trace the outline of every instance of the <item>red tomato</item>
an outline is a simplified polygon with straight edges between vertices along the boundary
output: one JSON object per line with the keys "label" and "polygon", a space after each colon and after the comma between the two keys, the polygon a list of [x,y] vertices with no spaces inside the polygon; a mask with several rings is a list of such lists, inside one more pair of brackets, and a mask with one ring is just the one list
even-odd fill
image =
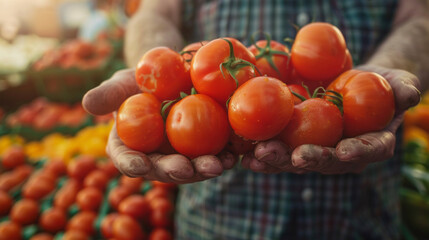
{"label": "red tomato", "polygon": [[33,173],[34,168],[30,165],[22,165],[18,166],[13,170],[13,174],[17,176],[16,177],[22,181],[27,180],[29,176]]}
{"label": "red tomato", "polygon": [[293,149],[302,144],[313,144],[328,147],[334,147],[341,138],[342,137],[343,127],[342,116],[338,107],[332,103],[322,98],[311,98],[295,105],[293,115],[290,121],[283,131],[279,135],[280,139]]}
{"label": "red tomato", "polygon": [[354,137],[361,134],[374,131],[378,131],[384,128],[389,124],[393,117],[395,112],[395,102],[392,89],[388,82],[381,76],[375,73],[356,70],[350,70],[342,74],[329,85],[327,90],[332,90],[342,94],[343,102],[344,135],[347,137]]}
{"label": "red tomato", "polygon": [[121,240],[141,240],[146,239],[146,235],[142,228],[136,220],[131,217],[127,215],[122,215],[121,213],[113,222],[113,234],[114,238]]}
{"label": "red tomato", "polygon": [[103,219],[101,223],[101,232],[104,238],[106,239],[110,239],[114,237],[113,234],[113,223],[115,219],[119,216],[119,213],[113,212],[108,214],[107,214]]}
{"label": "red tomato", "polygon": [[131,96],[123,102],[119,109],[116,120],[118,135],[125,145],[132,149],[147,153],[152,152],[159,148],[163,140],[164,132],[164,122],[161,113],[161,104],[154,95],[147,93],[142,93]]}
{"label": "red tomato", "polygon": [[294,103],[293,102],[293,96],[286,84],[277,79],[268,77],[256,77],[251,79],[237,89],[231,98],[229,103],[228,114],[230,124],[236,134],[247,139],[260,141],[269,139],[280,133],[280,132],[287,124],[292,116]]}
{"label": "red tomato", "polygon": [[50,235],[52,234],[46,233],[39,233],[35,235],[34,235],[29,239],[32,240],[54,240],[54,236]]}
{"label": "red tomato", "polygon": [[90,236],[94,234],[95,230],[94,227],[94,223],[96,219],[97,216],[95,212],[87,211],[81,211],[72,217],[67,224],[66,229],[67,231],[74,230],[83,232]]}
{"label": "red tomato", "polygon": [[67,230],[64,234],[62,238],[62,240],[90,240],[90,238],[88,234],[82,231],[76,230]]}
{"label": "red tomato", "polygon": [[208,43],[208,41],[200,41],[202,42],[197,42],[191,43],[187,45],[182,49],[181,53],[183,58],[188,62],[190,62],[195,54],[197,50],[201,49],[200,48]]}
{"label": "red tomato", "polygon": [[22,181],[21,177],[13,172],[5,172],[0,175],[0,190],[8,192],[9,191],[21,183]]}
{"label": "red tomato", "polygon": [[44,166],[44,171],[53,174],[58,177],[61,176],[65,175],[67,172],[67,167],[63,160],[61,159],[50,159]]}
{"label": "red tomato", "polygon": [[173,223],[173,218],[174,206],[171,200],[163,197],[157,197],[159,198],[154,198],[150,200],[150,209],[151,209],[149,217],[149,221],[152,227],[170,227]]}
{"label": "red tomato", "polygon": [[67,214],[66,213],[64,209],[53,207],[43,212],[40,217],[39,222],[39,226],[44,230],[51,233],[56,233],[62,230],[64,230],[68,220]]}
{"label": "red tomato", "polygon": [[51,177],[42,175],[36,177],[30,178],[28,182],[26,182],[22,189],[22,193],[21,193],[23,197],[32,199],[37,200],[39,200],[45,197],[54,190],[56,186],[55,181],[53,181]]}
{"label": "red tomato", "polygon": [[144,220],[145,218],[149,213],[150,212],[150,208],[149,203],[145,197],[141,195],[130,195],[121,201],[119,205],[118,210],[119,213],[128,215],[132,217],[137,220]]}
{"label": "red tomato", "polygon": [[0,240],[21,240],[22,238],[22,229],[20,225],[14,222],[9,221],[5,221],[0,223]]}
{"label": "red tomato", "polygon": [[25,163],[26,157],[23,147],[19,146],[12,146],[8,148],[7,148],[1,157],[1,163],[3,168],[6,169],[11,169],[21,165]]}
{"label": "red tomato", "polygon": [[[309,99],[310,97],[310,95],[306,88],[302,85],[295,84],[292,84],[288,85],[288,87],[291,91],[292,93],[296,93],[300,95],[306,99]],[[300,103],[303,101],[294,94],[293,99],[294,97],[294,103],[295,105]]]}
{"label": "red tomato", "polygon": [[3,216],[7,215],[12,207],[13,203],[13,201],[10,195],[6,192],[2,190],[0,190],[0,217]]}
{"label": "red tomato", "polygon": [[167,183],[159,181],[154,180],[150,182],[154,188],[165,188],[167,190],[171,191],[177,189],[177,184],[173,183]]}
{"label": "red tomato", "polygon": [[130,189],[132,193],[136,193],[140,192],[140,190],[144,181],[143,178],[139,177],[132,178],[125,175],[123,175],[120,177],[120,181],[119,183],[121,187],[125,187]]}
{"label": "red tomato", "polygon": [[108,197],[108,201],[112,208],[117,210],[119,206],[120,202],[128,196],[132,194],[132,191],[128,188],[120,186],[117,186],[110,191]]}
{"label": "red tomato", "polygon": [[83,185],[85,186],[83,187],[93,187],[103,191],[105,190],[107,185],[109,181],[109,177],[106,172],[103,171],[99,169],[96,169],[91,172],[85,177]]}
{"label": "red tomato", "polygon": [[61,189],[56,192],[54,199],[54,206],[67,210],[71,205],[75,203],[76,197],[81,187],[81,183],[78,180],[71,178],[67,180],[67,181],[61,188]]}
{"label": "red tomato", "polygon": [[291,68],[289,62],[289,49],[284,45],[276,41],[272,40],[259,40],[253,45],[248,48],[255,56],[256,60],[256,66],[262,76],[274,77],[286,83],[290,77],[291,72]]}
{"label": "red tomato", "polygon": [[148,240],[173,240],[173,236],[171,232],[164,228],[156,228],[152,230],[149,235]]}
{"label": "red tomato", "polygon": [[188,65],[183,57],[178,53],[166,47],[155,47],[144,54],[137,65],[136,70],[136,80],[142,92],[151,93],[158,98],[161,102],[165,100],[173,100],[179,97],[181,92],[189,92],[192,87],[192,83],[189,72],[189,63]]}
{"label": "red tomato", "polygon": [[346,61],[346,45],[344,37],[338,28],[328,23],[317,22],[311,23],[301,28],[296,35],[291,51],[291,60],[296,71],[306,79],[313,81],[331,81],[341,73]]}
{"label": "red tomato", "polygon": [[80,155],[68,164],[67,171],[68,175],[72,178],[74,178],[80,181],[83,181],[86,176],[91,172],[97,168],[96,161],[97,160],[93,157],[88,155]]}
{"label": "red tomato", "polygon": [[346,71],[351,70],[353,67],[353,60],[350,52],[347,48],[346,51],[346,61],[343,68],[341,72],[342,73]]}
{"label": "red tomato", "polygon": [[[249,79],[255,76],[255,70],[250,66],[243,66],[242,63],[246,61],[254,65],[256,60],[253,54],[238,40],[231,38],[220,38],[211,41],[198,50],[192,60],[190,73],[193,84],[198,93],[205,94],[211,97],[223,106],[232,94],[238,87]],[[234,56],[230,55],[231,49],[230,45],[225,39],[229,40],[232,45]],[[231,75],[235,76],[236,81]]]}
{"label": "red tomato", "polygon": [[15,203],[10,212],[10,219],[13,221],[22,225],[26,225],[34,223],[36,223],[38,219],[40,210],[38,202],[34,200],[30,199],[26,199],[24,198]]}
{"label": "red tomato", "polygon": [[109,178],[111,178],[116,177],[119,173],[118,169],[115,166],[112,160],[110,159],[107,160],[102,162],[98,165],[98,167],[99,169],[106,173]]}
{"label": "red tomato", "polygon": [[188,157],[193,158],[203,155],[216,155],[224,148],[229,138],[230,130],[226,113],[223,107],[211,98],[202,94],[190,95],[184,98],[177,103],[173,105],[167,118],[166,125],[166,130],[168,138],[171,144],[176,151]]}
{"label": "red tomato", "polygon": [[79,191],[76,197],[76,202],[80,209],[84,211],[97,211],[99,208],[103,200],[103,193],[100,189],[93,187],[86,187]]}
{"label": "red tomato", "polygon": [[170,190],[166,189],[167,188],[154,187],[147,191],[144,196],[150,202],[154,199],[159,197],[166,198],[171,200],[173,196]]}

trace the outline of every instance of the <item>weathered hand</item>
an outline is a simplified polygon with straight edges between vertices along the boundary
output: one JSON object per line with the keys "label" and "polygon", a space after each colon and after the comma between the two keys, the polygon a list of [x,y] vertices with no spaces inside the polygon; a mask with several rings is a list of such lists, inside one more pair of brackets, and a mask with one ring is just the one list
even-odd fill
{"label": "weathered hand", "polygon": [[394,91],[396,108],[395,118],[391,122],[384,130],[365,134],[352,138],[344,139],[337,144],[336,148],[330,148],[307,144],[298,147],[292,151],[285,146],[281,141],[273,140],[259,143],[256,147],[254,153],[247,154],[242,161],[243,167],[248,168],[254,171],[268,173],[289,172],[302,173],[308,171],[313,171],[325,174],[338,174],[350,172],[355,173],[361,172],[368,164],[379,161],[383,161],[393,156],[396,138],[395,135],[398,128],[402,122],[404,112],[409,108],[416,105],[420,100],[419,81],[416,76],[404,71],[371,66],[362,66],[358,69],[380,73],[389,83]]}
{"label": "weathered hand", "polygon": [[[117,134],[116,128],[114,125],[109,136],[106,151],[120,172],[131,177],[143,177],[148,180],[156,180],[165,182],[182,183],[188,183],[201,181],[221,175],[224,170],[232,168],[236,164],[236,159],[232,154],[226,153],[222,153],[217,156],[208,155],[190,159],[182,155],[178,154],[165,155],[154,153],[147,155],[137,151],[130,149],[123,144]],[[116,111],[124,100],[130,96],[140,92],[134,77],[135,73],[133,69],[118,71],[118,72],[99,86],[87,92],[83,99],[83,107],[90,113],[96,115],[101,115]]]}

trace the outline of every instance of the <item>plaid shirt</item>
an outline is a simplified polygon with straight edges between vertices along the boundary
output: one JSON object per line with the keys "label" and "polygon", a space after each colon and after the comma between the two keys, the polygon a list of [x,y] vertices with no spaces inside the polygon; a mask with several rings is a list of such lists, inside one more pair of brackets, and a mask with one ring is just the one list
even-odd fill
{"label": "plaid shirt", "polygon": [[[265,239],[269,240],[284,239],[306,239],[361,240],[399,239],[399,224],[400,148],[396,147],[395,158],[371,165],[361,174],[325,175],[313,173],[299,175],[290,173],[272,174],[256,173],[238,166],[219,177],[198,183],[182,185],[179,192],[176,219],[177,239],[228,239]],[[255,32],[268,32],[274,40],[281,41],[288,36],[293,38],[296,33],[292,23],[302,25],[312,21],[326,21],[338,26],[344,35],[355,64],[362,63],[389,32],[396,4],[396,0],[310,0],[304,1],[282,0],[222,0],[218,1],[202,0],[184,0],[183,5],[183,23],[185,36],[189,42],[208,40],[225,36],[237,38],[249,46],[249,37]],[[399,137],[396,146],[401,146]]]}

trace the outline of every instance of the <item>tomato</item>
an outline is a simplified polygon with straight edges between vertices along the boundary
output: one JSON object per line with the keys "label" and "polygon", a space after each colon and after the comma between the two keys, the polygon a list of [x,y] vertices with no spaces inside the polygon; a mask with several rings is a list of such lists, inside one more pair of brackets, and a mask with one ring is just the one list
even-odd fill
{"label": "tomato", "polygon": [[341,72],[342,73],[346,71],[351,70],[353,67],[353,60],[350,52],[347,48],[346,51],[346,61],[343,68]]}
{"label": "tomato", "polygon": [[103,218],[103,219],[101,223],[101,232],[103,236],[105,239],[109,239],[113,238],[113,223],[115,219],[119,216],[119,213],[113,212],[108,214]]}
{"label": "tomato", "polygon": [[96,169],[89,173],[85,178],[83,183],[84,187],[93,187],[98,189],[102,191],[105,190],[109,181],[109,177],[106,172],[103,171],[99,169]]}
{"label": "tomato", "polygon": [[279,138],[293,149],[300,145],[307,144],[313,144],[328,147],[334,147],[341,138],[343,131],[343,125],[341,112],[337,106],[327,100],[320,98],[311,98],[295,105],[293,115],[290,121],[283,131],[280,133]]}
{"label": "tomato", "polygon": [[291,60],[294,67],[297,72],[306,79],[313,81],[331,81],[341,73],[346,61],[346,43],[342,34],[338,28],[328,23],[316,22],[304,26],[298,31],[291,49]]}
{"label": "tomato", "polygon": [[22,189],[22,193],[21,193],[23,197],[32,199],[37,200],[39,200],[45,197],[54,190],[56,186],[55,181],[52,180],[51,177],[37,176],[39,177],[30,178],[28,182],[25,183]]}
{"label": "tomato", "polygon": [[[231,38],[220,38],[211,41],[198,50],[192,60],[190,72],[193,85],[198,93],[205,94],[211,97],[223,106],[232,94],[238,87],[249,79],[255,76],[255,72],[251,65],[243,66],[244,61],[251,63],[254,67],[256,61],[254,55],[238,40]],[[227,39],[232,45],[233,52],[234,56],[231,55],[231,48],[229,44],[225,39]],[[230,75],[232,74],[235,78],[235,79]]]}
{"label": "tomato", "polygon": [[165,188],[155,187],[147,191],[144,196],[150,202],[154,199],[159,197],[166,198],[171,200],[173,196],[172,195],[171,191]]}
{"label": "tomato", "polygon": [[21,240],[22,238],[22,229],[20,225],[14,222],[9,221],[5,221],[0,223],[0,240]]}
{"label": "tomato", "polygon": [[0,175],[0,190],[5,191],[7,192],[11,190],[21,183],[22,180],[20,176],[19,176],[13,172],[6,172]]}
{"label": "tomato", "polygon": [[15,145],[16,146],[11,146],[5,150],[1,157],[1,166],[5,169],[11,169],[24,164],[26,160],[26,156],[23,148],[24,147]]}
{"label": "tomato", "polygon": [[94,227],[94,223],[96,219],[97,216],[95,212],[89,211],[81,211],[72,217],[67,224],[66,229],[67,231],[74,230],[83,232],[89,235],[89,236],[93,235],[95,231]]}
{"label": "tomato", "polygon": [[28,240],[54,240],[54,236],[50,235],[52,234],[46,233],[39,233],[34,235]]}
{"label": "tomato", "polygon": [[34,223],[36,223],[39,217],[39,214],[40,210],[38,202],[34,200],[30,199],[26,199],[24,198],[15,203],[10,212],[10,219],[13,221],[22,225],[26,225]]}
{"label": "tomato", "polygon": [[136,81],[142,92],[151,93],[160,101],[169,100],[173,100],[179,97],[180,92],[189,92],[192,87],[192,82],[190,78],[189,66],[179,53],[166,47],[155,47],[144,54],[138,63],[136,69]]}
{"label": "tomato", "polygon": [[116,167],[111,159],[107,159],[109,160],[104,161],[100,163],[99,162],[98,169],[99,169],[106,173],[109,178],[111,178],[116,177],[119,173],[118,169]]}
{"label": "tomato", "polygon": [[388,82],[381,76],[375,73],[356,70],[349,70],[342,74],[328,86],[328,90],[332,90],[342,94],[343,102],[344,135],[347,137],[354,137],[368,132],[381,130],[387,126],[393,118],[395,111],[395,102],[392,89]]}
{"label": "tomato", "polygon": [[137,220],[144,220],[147,215],[149,214],[150,210],[149,202],[147,200],[144,196],[135,194],[137,195],[131,195],[122,200],[120,204],[119,203],[118,211],[119,213],[128,215],[132,217]]}
{"label": "tomato", "polygon": [[44,171],[47,172],[51,173],[57,176],[57,177],[65,175],[67,172],[67,167],[63,160],[61,159],[50,159],[44,166]]}
{"label": "tomato", "polygon": [[173,183],[169,183],[153,180],[152,179],[151,183],[154,188],[165,188],[167,190],[171,191],[177,189],[177,184]]}
{"label": "tomato", "polygon": [[[288,85],[288,87],[291,91],[293,93],[296,93],[300,95],[306,99],[308,99],[310,98],[310,94],[308,90],[302,85],[295,84],[292,84]],[[295,105],[300,103],[303,101],[294,94],[294,95],[293,97],[294,99],[294,103]]]}
{"label": "tomato", "polygon": [[64,230],[68,220],[67,214],[66,214],[65,210],[61,209],[62,208],[53,207],[43,212],[40,217],[39,222],[39,226],[44,230],[51,233],[56,233],[62,230]]}
{"label": "tomato", "polygon": [[289,49],[284,45],[276,41],[272,40],[259,40],[253,45],[248,48],[255,56],[256,60],[256,66],[262,76],[274,77],[286,83],[290,77],[291,72],[291,68],[289,62]]}
{"label": "tomato", "polygon": [[152,230],[149,235],[148,240],[173,240],[173,236],[171,232],[164,228],[156,228]]}
{"label": "tomato", "polygon": [[161,113],[161,104],[154,95],[147,93],[142,93],[131,96],[123,102],[119,109],[116,120],[118,135],[125,145],[132,149],[147,153],[152,152],[159,148],[163,140],[164,132],[164,122]]}
{"label": "tomato", "polygon": [[429,123],[428,125],[429,119],[429,105],[420,104],[406,111],[404,118],[404,127],[407,127],[416,126],[428,132],[429,132]]}
{"label": "tomato", "polygon": [[22,181],[27,180],[29,176],[33,173],[34,168],[30,165],[22,165],[18,166],[13,170],[13,174],[17,176],[16,177]]}
{"label": "tomato", "polygon": [[208,43],[208,41],[202,41],[200,42],[194,42],[187,45],[181,50],[182,57],[188,62],[190,62],[195,54],[197,50],[201,49],[200,48]]}
{"label": "tomato", "polygon": [[2,190],[0,190],[0,217],[3,216],[7,215],[12,207],[13,203],[13,201],[10,195],[6,192]]}
{"label": "tomato", "polygon": [[74,178],[80,181],[83,181],[86,176],[91,172],[97,168],[96,161],[97,160],[93,157],[88,155],[80,155],[77,157],[72,161],[71,161],[67,167],[67,171],[68,175],[72,178]]}
{"label": "tomato", "polygon": [[88,234],[82,231],[76,230],[67,230],[64,234],[62,238],[62,240],[90,240],[90,238]]}
{"label": "tomato", "polygon": [[75,203],[76,197],[81,187],[81,183],[78,180],[71,178],[67,180],[67,181],[61,188],[61,189],[56,192],[54,199],[54,206],[67,210],[71,205]]}
{"label": "tomato", "polygon": [[120,202],[128,196],[132,194],[132,191],[128,188],[120,186],[117,186],[110,191],[108,197],[108,201],[112,208],[114,209],[118,209]]}
{"label": "tomato", "polygon": [[222,106],[208,96],[201,94],[197,94],[187,96],[172,106],[166,121],[166,130],[168,138],[171,144],[176,151],[190,158],[194,158],[203,155],[216,155],[223,149],[227,142],[229,137],[230,131],[226,112]]}
{"label": "tomato", "polygon": [[113,222],[113,232],[114,238],[121,240],[141,240],[146,238],[146,235],[142,228],[136,220],[131,217],[127,215],[120,214]]}
{"label": "tomato", "polygon": [[76,202],[80,209],[84,211],[97,211],[99,208],[103,200],[103,193],[100,189],[93,187],[86,187],[81,190],[78,193],[76,197]]}
{"label": "tomato", "polygon": [[144,182],[143,178],[139,177],[129,177],[125,175],[122,175],[120,178],[120,182],[118,183],[122,186],[120,187],[125,187],[130,189],[132,193],[136,193],[140,192],[141,187],[143,182]]}
{"label": "tomato", "polygon": [[269,77],[256,77],[251,79],[237,89],[231,98],[229,103],[228,114],[229,121],[234,132],[238,135],[247,139],[259,141],[270,139],[279,133],[284,128],[291,118],[293,111],[293,96],[286,84],[277,79]]}
{"label": "tomato", "polygon": [[152,227],[170,227],[173,223],[173,217],[174,207],[173,203],[170,199],[162,197],[158,197],[150,200],[150,209],[151,209],[149,217],[149,221]]}

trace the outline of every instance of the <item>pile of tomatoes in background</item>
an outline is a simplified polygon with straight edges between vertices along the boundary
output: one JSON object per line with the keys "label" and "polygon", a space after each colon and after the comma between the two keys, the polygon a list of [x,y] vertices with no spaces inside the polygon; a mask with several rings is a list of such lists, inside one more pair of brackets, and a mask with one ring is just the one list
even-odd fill
{"label": "pile of tomatoes in background", "polygon": [[166,153],[177,152],[191,158],[203,155],[215,155],[226,149],[237,154],[251,151],[255,142],[273,139],[279,139],[292,149],[303,144],[315,144],[332,147],[344,137],[352,137],[368,132],[380,130],[387,126],[394,116],[395,107],[392,89],[385,79],[376,73],[357,70],[351,70],[353,63],[342,34],[334,25],[318,22],[306,25],[299,30],[290,51],[285,44],[270,40],[268,33],[265,40],[259,40],[251,46],[246,46],[236,39],[227,37],[199,43],[193,43],[185,47],[180,53],[166,47],[155,47],[144,54],[136,67],[136,81],[142,92],[129,98],[121,105],[116,119],[118,135],[128,147],[147,153],[156,151]]}

